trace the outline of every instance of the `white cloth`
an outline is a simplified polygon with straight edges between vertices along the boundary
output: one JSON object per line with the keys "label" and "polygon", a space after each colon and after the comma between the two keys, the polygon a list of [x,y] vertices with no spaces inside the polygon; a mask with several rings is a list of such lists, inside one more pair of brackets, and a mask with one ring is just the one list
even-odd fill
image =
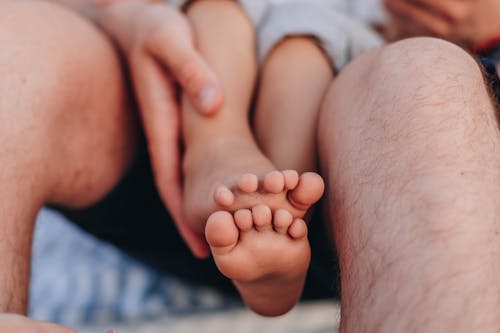
{"label": "white cloth", "polygon": [[[256,26],[257,36],[258,54],[260,61],[263,61],[271,49],[280,41],[287,36],[300,35],[310,35],[316,38],[320,45],[329,56],[336,69],[339,70],[355,57],[368,49],[382,45],[382,39],[369,28],[368,24],[360,19],[352,12],[353,8],[351,0],[238,0]],[[168,0],[171,4],[182,7],[188,0]]]}

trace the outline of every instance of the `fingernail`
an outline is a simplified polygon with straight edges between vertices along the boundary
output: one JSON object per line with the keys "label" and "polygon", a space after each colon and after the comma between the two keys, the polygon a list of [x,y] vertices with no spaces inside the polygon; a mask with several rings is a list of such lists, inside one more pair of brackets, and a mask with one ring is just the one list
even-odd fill
{"label": "fingernail", "polygon": [[202,111],[206,112],[207,111],[212,107],[214,102],[215,102],[214,99],[217,93],[217,89],[213,86],[206,86],[201,92],[199,96],[200,105],[202,109]]}

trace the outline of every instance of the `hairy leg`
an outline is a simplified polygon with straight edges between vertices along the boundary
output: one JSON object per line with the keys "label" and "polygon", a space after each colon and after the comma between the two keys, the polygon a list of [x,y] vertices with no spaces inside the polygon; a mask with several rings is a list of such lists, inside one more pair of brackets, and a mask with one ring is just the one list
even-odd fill
{"label": "hairy leg", "polygon": [[460,49],[448,43],[431,39],[412,39],[370,52],[354,62],[343,71],[329,92],[320,120],[320,152],[330,191],[332,226],[338,252],[341,272],[342,306],[341,330],[345,332],[496,332],[500,326],[498,311],[500,304],[500,154],[500,132],[480,71],[473,59]]}
{"label": "hairy leg", "polygon": [[0,57],[0,150],[2,161],[0,168],[0,264],[0,311],[22,313],[26,311],[31,241],[34,220],[39,209],[45,203],[64,205],[70,207],[80,207],[91,204],[106,194],[120,178],[134,154],[135,131],[132,113],[127,111],[124,84],[119,61],[109,41],[90,24],[73,14],[52,4],[36,1],[1,1],[0,6],[0,42],[2,46]]}
{"label": "hairy leg", "polygon": [[319,111],[326,91],[333,78],[331,66],[327,58],[311,37],[290,37],[281,42],[269,55],[263,66],[254,121],[254,128],[259,144],[266,156],[280,169],[293,169],[300,172],[317,170],[316,137]]}

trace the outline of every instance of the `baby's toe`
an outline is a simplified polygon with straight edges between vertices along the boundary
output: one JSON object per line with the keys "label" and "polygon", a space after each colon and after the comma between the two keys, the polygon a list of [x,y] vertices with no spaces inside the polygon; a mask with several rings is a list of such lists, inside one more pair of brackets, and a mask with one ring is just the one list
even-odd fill
{"label": "baby's toe", "polygon": [[306,172],[299,177],[299,181],[297,186],[292,190],[288,192],[288,198],[291,204],[297,208],[302,210],[306,210],[320,199],[323,194],[324,190],[324,182],[321,176],[316,173],[312,172]]}
{"label": "baby's toe", "polygon": [[258,190],[259,182],[257,175],[249,173],[245,174],[240,177],[237,183],[237,188],[241,191],[245,193],[250,193],[255,192]]}
{"label": "baby's toe", "polygon": [[224,207],[229,207],[234,204],[235,198],[235,197],[232,191],[227,187],[223,185],[222,185],[218,187],[217,187],[214,193],[214,200],[219,206]]}
{"label": "baby's toe", "polygon": [[253,219],[252,212],[248,209],[240,209],[234,213],[234,217],[236,226],[243,232],[251,230],[253,227]]}
{"label": "baby's toe", "polygon": [[285,189],[287,190],[291,190],[295,188],[298,184],[299,180],[299,175],[297,171],[293,170],[286,170],[282,171],[285,181]]}
{"label": "baby's toe", "polygon": [[228,253],[236,244],[239,237],[239,232],[232,215],[225,211],[217,211],[208,218],[205,228],[205,236],[207,241],[211,247],[214,255]]}
{"label": "baby's toe", "polygon": [[287,234],[287,232],[289,228],[293,221],[293,217],[291,213],[287,210],[283,209],[279,209],[275,211],[274,216],[273,222],[275,231],[281,234]]}
{"label": "baby's toe", "polygon": [[263,180],[262,185],[264,191],[270,193],[277,194],[283,191],[285,186],[285,178],[282,172],[276,171],[272,171],[265,175],[265,176]]}
{"label": "baby's toe", "polygon": [[298,218],[293,221],[288,230],[288,233],[293,239],[298,240],[305,238],[307,235],[307,225],[305,221],[302,219]]}
{"label": "baby's toe", "polygon": [[271,230],[272,228],[272,214],[271,210],[268,206],[260,204],[252,208],[252,212],[253,222],[255,226],[255,228],[259,231]]}

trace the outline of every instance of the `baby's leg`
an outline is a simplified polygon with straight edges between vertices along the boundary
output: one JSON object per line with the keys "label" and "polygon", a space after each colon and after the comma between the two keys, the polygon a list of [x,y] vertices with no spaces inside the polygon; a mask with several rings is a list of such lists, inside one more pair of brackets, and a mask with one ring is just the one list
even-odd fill
{"label": "baby's leg", "polygon": [[262,74],[254,123],[254,129],[261,148],[277,168],[291,168],[301,172],[316,170],[316,134],[319,109],[326,90],[333,78],[333,74],[329,60],[313,39],[309,37],[290,37],[278,44],[268,56],[263,66]]}
{"label": "baby's leg", "polygon": [[223,0],[200,1],[193,2],[187,14],[192,24],[199,51],[216,72],[221,83],[225,96],[224,105],[216,115],[208,119],[196,112],[186,98],[183,99],[183,118],[182,122],[185,145],[185,155],[183,163],[185,183],[185,210],[188,223],[198,232],[203,233],[206,220],[210,214],[219,209],[234,211],[240,208],[250,208],[258,204],[266,204],[274,210],[281,208],[287,209],[296,217],[302,217],[311,204],[317,201],[323,192],[323,185],[317,176],[309,174],[301,177],[299,182],[297,173],[276,171],[275,166],[262,154],[255,141],[249,125],[248,114],[256,78],[257,68],[255,56],[256,50],[252,24],[235,1]]}
{"label": "baby's leg", "polygon": [[[183,163],[185,196],[185,212],[189,225],[200,233],[204,232],[206,218],[219,207],[212,199],[212,194],[220,184],[228,184],[237,182],[236,178],[246,173],[261,174],[275,169],[270,161],[262,155],[255,142],[248,123],[248,113],[256,79],[257,67],[255,53],[253,26],[236,2],[225,0],[199,1],[194,2],[188,9],[187,14],[192,24],[198,49],[217,74],[223,90],[225,98],[223,106],[215,116],[208,118],[198,114],[185,96],[183,100],[182,123],[185,148],[185,154]],[[256,183],[256,179],[247,181]]]}
{"label": "baby's leg", "polygon": [[[185,143],[184,173],[185,181],[185,211],[188,222],[196,231],[203,232],[208,216],[216,210],[225,209],[212,215],[207,224],[206,235],[216,262],[222,273],[234,281],[246,303],[257,312],[269,315],[279,314],[288,310],[299,298],[309,262],[309,248],[306,236],[307,229],[300,219],[311,205],[319,199],[323,191],[323,181],[317,174],[307,173],[300,176],[294,171],[276,171],[274,166],[259,150],[249,126],[248,115],[257,69],[255,54],[253,27],[235,1],[196,1],[189,7],[188,16],[192,23],[200,52],[218,75],[226,98],[223,106],[219,113],[210,119],[200,116],[184,97],[183,102],[183,127]],[[255,206],[253,214],[248,210],[234,212],[241,208],[250,208]]]}

